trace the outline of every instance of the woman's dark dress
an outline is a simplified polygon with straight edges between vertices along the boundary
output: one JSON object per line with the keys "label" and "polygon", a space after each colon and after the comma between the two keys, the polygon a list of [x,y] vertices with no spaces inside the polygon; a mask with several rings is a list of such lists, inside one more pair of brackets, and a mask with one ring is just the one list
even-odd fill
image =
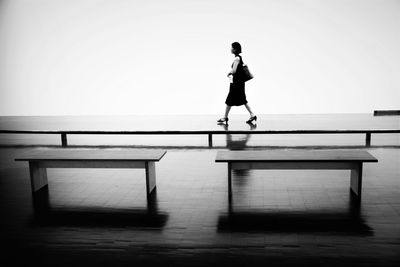
{"label": "woman's dark dress", "polygon": [[[229,106],[238,106],[242,105],[247,104],[247,101],[245,93],[245,82],[241,79],[241,75],[243,72],[243,63],[242,58],[239,54],[240,61],[237,67],[235,74],[233,74],[233,83],[230,83],[229,93],[226,99],[225,103]],[[232,66],[233,68],[233,63]]]}

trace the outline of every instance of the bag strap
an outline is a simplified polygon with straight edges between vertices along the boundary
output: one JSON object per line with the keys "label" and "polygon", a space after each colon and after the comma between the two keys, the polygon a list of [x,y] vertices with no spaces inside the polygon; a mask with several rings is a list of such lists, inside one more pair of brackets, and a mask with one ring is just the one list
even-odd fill
{"label": "bag strap", "polygon": [[240,59],[239,66],[240,64],[243,70],[243,68],[244,64],[241,56],[239,55],[238,55]]}
{"label": "bag strap", "polygon": [[240,58],[240,62],[242,66],[244,66],[244,62],[243,61],[242,56],[238,55]]}

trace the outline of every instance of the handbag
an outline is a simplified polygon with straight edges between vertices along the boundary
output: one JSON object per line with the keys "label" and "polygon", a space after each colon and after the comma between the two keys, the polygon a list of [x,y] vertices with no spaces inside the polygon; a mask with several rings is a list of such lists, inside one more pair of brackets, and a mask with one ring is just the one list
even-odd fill
{"label": "handbag", "polygon": [[250,71],[247,65],[243,65],[242,71],[243,70],[242,74],[242,78],[244,82],[245,82],[253,78],[254,76]]}

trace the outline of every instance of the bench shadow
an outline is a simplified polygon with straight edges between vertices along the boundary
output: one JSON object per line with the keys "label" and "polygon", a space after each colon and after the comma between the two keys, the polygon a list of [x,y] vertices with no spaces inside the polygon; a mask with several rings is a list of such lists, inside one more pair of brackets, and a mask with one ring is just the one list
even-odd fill
{"label": "bench shadow", "polygon": [[253,232],[257,233],[261,232],[268,233],[272,233],[276,232],[283,233],[311,233],[309,234],[321,233],[335,235],[373,236],[373,229],[366,224],[362,218],[351,216],[341,213],[318,211],[312,212],[297,213],[283,212],[257,213],[255,212],[236,212],[232,214],[224,215],[219,216],[217,230],[224,233],[237,232]]}
{"label": "bench shadow", "polygon": [[169,215],[165,212],[160,212],[158,209],[156,188],[147,202],[147,207],[142,209],[126,209],[93,207],[73,207],[53,208],[49,201],[49,197],[48,188],[46,187],[38,191],[33,197],[34,213],[32,220],[29,222],[34,226],[51,226],[49,227],[66,226],[93,227],[129,227],[150,228],[153,230],[162,230],[168,220]]}
{"label": "bench shadow", "polygon": [[272,210],[264,211],[255,210],[249,211],[234,211],[231,200],[227,212],[221,214],[218,219],[217,231],[222,233],[237,232],[252,232],[256,233],[260,232],[269,233],[311,233],[309,234],[321,233],[331,235],[343,235],[370,236],[374,235],[374,231],[365,221],[360,212],[360,202],[350,194],[350,201],[348,207],[343,209],[339,208],[336,210],[329,209],[319,210],[309,210],[301,211],[297,210],[289,211],[270,211]]}

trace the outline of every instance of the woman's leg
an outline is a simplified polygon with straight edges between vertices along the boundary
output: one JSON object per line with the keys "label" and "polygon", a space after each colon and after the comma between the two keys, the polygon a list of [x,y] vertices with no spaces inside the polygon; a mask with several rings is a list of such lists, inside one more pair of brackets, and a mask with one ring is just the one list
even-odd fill
{"label": "woman's leg", "polygon": [[245,106],[248,111],[249,112],[251,117],[255,116],[254,115],[254,114],[251,109],[249,105],[246,103]]}
{"label": "woman's leg", "polygon": [[229,113],[231,108],[231,106],[227,105],[226,104],[225,115],[225,116],[223,117],[228,118]]}

